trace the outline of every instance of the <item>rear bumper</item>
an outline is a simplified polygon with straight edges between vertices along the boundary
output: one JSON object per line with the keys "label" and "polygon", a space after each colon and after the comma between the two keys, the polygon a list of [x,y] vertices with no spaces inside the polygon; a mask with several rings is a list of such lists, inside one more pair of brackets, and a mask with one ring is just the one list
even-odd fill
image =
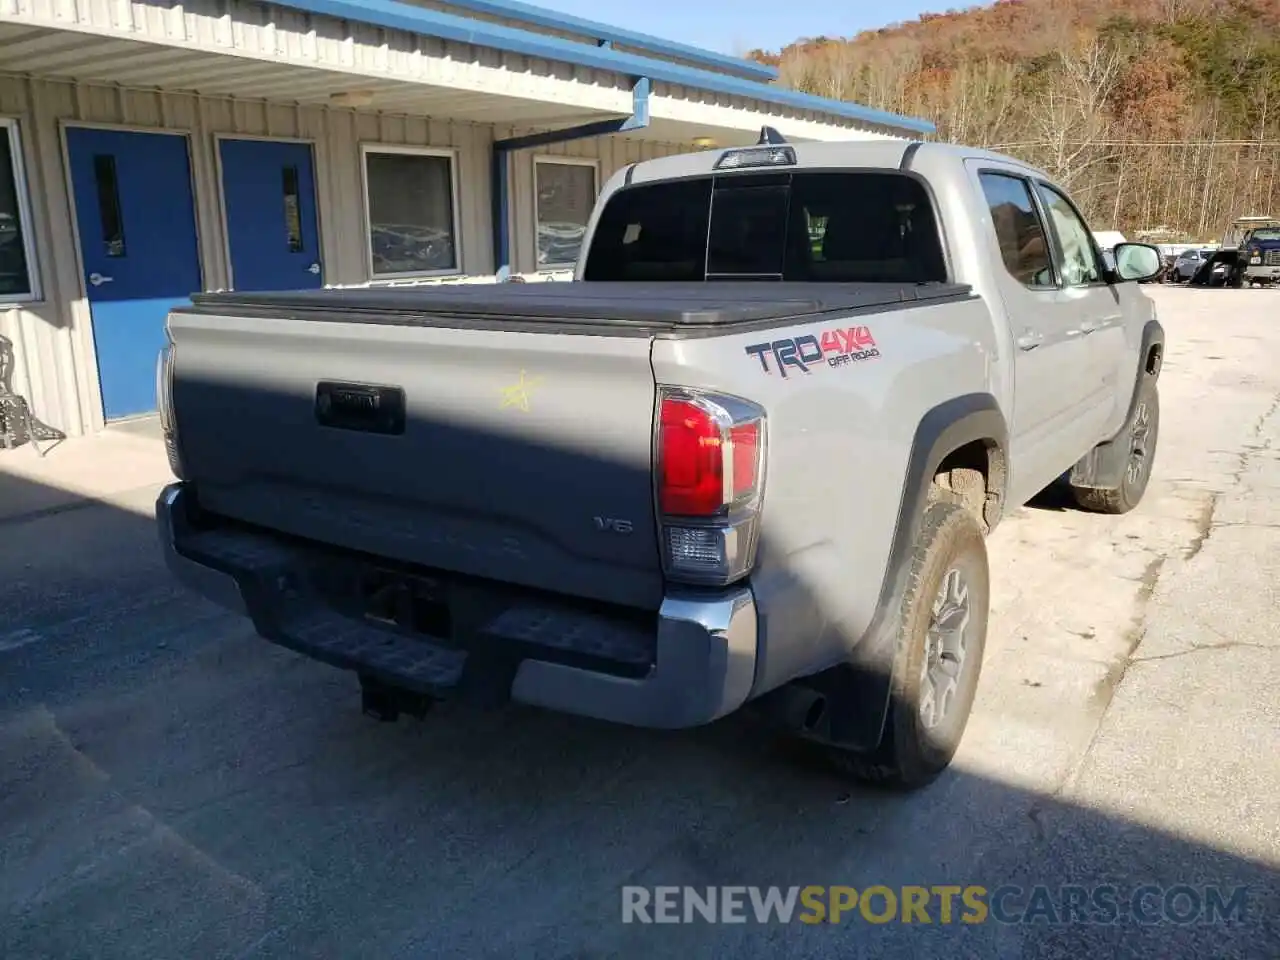
{"label": "rear bumper", "polygon": [[[679,728],[701,725],[731,712],[746,702],[754,680],[757,655],[757,609],[749,586],[714,592],[669,593],[658,612],[656,636],[643,638],[653,650],[652,663],[644,677],[623,676],[537,658],[525,644],[519,656],[486,657],[479,650],[450,647],[339,615],[318,603],[302,603],[290,587],[289,548],[245,537],[220,538],[216,561],[189,546],[197,535],[188,521],[188,485],[175,482],[161,491],[155,507],[161,544],[168,569],[188,588],[221,606],[250,617],[265,638],[330,664],[433,695],[497,686],[513,701],[640,727]],[[589,645],[627,644],[626,632],[570,615],[552,618],[561,635],[586,636]],[[486,650],[506,647],[506,635],[487,639]],[[530,614],[540,620],[537,629],[546,629],[546,617]]]}

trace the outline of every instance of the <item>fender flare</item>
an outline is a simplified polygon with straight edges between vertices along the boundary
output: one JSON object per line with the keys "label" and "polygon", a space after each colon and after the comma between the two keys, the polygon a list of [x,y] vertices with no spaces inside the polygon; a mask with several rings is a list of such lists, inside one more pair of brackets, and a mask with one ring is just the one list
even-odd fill
{"label": "fender flare", "polygon": [[1069,481],[1072,486],[1088,488],[1114,488],[1119,486],[1130,456],[1128,445],[1117,443],[1135,414],[1144,384],[1158,380],[1163,365],[1165,338],[1164,328],[1154,317],[1144,325],[1134,378],[1133,389],[1120,430],[1115,435],[1093,447],[1069,471]]}
{"label": "fender flare", "polygon": [[890,552],[871,625],[851,650],[847,660],[801,682],[827,695],[828,708],[819,727],[805,734],[813,739],[850,749],[870,751],[880,743],[890,704],[899,616],[910,570],[910,557],[927,503],[929,487],[940,464],[951,453],[968,443],[984,442],[1008,451],[1008,426],[995,398],[987,393],[974,393],[952,398],[926,412],[914,434]]}
{"label": "fender flare", "polygon": [[[1133,391],[1126,414],[1126,423],[1136,410],[1142,385],[1147,379],[1156,380],[1160,376],[1164,357],[1165,335],[1163,327],[1158,320],[1153,318],[1145,323],[1142,333],[1137,365],[1135,373]],[[1152,348],[1158,348],[1153,355]]]}

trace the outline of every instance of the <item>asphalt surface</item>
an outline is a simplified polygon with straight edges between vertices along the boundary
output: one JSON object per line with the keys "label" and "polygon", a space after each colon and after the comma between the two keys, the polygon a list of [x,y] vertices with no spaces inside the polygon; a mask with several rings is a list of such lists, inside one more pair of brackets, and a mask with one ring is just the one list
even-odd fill
{"label": "asphalt surface", "polygon": [[[1013,515],[990,540],[994,612],[979,700],[957,763],[933,788],[905,798],[854,787],[739,717],[693,732],[654,734],[517,708],[488,713],[446,706],[421,723],[378,724],[360,715],[355,679],[259,641],[246,623],[180,591],[162,569],[150,516],[154,484],[113,500],[0,522],[0,958],[406,957],[1081,957],[1085,956],[1280,958],[1280,596],[1280,292],[1154,289],[1170,341],[1161,389],[1162,425],[1155,479],[1141,508],[1120,519],[1082,514],[1052,496]],[[622,886],[887,885],[1017,887],[983,923],[944,922],[934,898],[927,923],[871,922],[856,910],[837,923],[622,924]],[[1228,922],[1203,922],[1212,895],[1242,908]],[[1079,886],[1092,906],[1116,901],[1115,924],[1106,910],[1066,912]],[[1142,915],[1127,909],[1142,884]],[[1014,922],[1035,901],[1034,921]]]}

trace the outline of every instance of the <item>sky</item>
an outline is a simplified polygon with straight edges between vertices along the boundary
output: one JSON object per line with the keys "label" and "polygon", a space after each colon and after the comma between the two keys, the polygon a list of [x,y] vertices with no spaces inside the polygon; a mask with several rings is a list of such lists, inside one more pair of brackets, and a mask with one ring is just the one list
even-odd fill
{"label": "sky", "polygon": [[828,0],[605,0],[531,0],[538,6],[729,54],[741,54],[754,48],[775,50],[801,37],[846,36],[916,17],[921,11],[941,11],[973,5],[978,1],[936,0],[932,3],[921,0],[879,0],[846,0],[834,4]]}

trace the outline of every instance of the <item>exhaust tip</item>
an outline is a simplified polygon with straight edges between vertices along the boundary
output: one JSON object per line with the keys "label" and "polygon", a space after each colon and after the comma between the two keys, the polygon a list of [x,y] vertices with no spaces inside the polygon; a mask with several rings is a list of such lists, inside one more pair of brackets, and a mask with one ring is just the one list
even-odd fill
{"label": "exhaust tip", "polygon": [[799,685],[787,685],[771,693],[767,701],[774,722],[785,730],[807,734],[816,732],[827,721],[827,696],[819,691]]}
{"label": "exhaust tip", "polygon": [[811,732],[818,727],[825,715],[827,705],[825,696],[817,695],[805,713],[802,722],[802,728],[807,732]]}

